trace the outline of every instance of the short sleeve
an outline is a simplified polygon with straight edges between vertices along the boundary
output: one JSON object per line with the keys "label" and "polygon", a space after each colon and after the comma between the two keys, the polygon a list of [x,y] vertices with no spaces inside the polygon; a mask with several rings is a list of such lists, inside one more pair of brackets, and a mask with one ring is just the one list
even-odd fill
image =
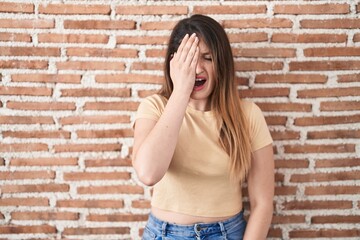
{"label": "short sleeve", "polygon": [[143,99],[139,106],[137,110],[135,120],[134,118],[133,128],[136,120],[142,118],[151,119],[157,121],[160,117],[163,111],[164,107],[164,103],[160,96],[158,95],[152,95]]}
{"label": "short sleeve", "polygon": [[272,143],[273,141],[266,122],[262,112],[260,108],[254,103],[252,103],[249,120],[250,120],[250,132],[252,152],[253,152]]}

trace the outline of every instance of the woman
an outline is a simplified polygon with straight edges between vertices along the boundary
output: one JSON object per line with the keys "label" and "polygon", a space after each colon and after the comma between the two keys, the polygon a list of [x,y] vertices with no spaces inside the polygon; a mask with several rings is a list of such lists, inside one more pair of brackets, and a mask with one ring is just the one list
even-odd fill
{"label": "woman", "polygon": [[[140,104],[134,127],[133,165],[141,182],[149,186],[154,186],[149,219],[144,231],[143,239],[240,239],[253,240],[266,238],[273,212],[274,171],[272,140],[260,109],[252,102],[239,99],[235,78],[234,64],[230,44],[225,32],[219,23],[209,17],[201,15],[195,15],[180,21],[174,28],[170,38],[165,59],[165,82],[159,94],[148,97]],[[241,184],[247,179],[250,207],[250,216],[247,223],[243,218]]]}

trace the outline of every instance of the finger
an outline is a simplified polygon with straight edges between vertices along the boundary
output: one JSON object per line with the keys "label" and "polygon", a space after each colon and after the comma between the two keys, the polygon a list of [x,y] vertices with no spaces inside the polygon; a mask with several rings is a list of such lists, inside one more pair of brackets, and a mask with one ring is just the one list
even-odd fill
{"label": "finger", "polygon": [[191,64],[190,62],[190,67],[194,67],[195,68],[198,62],[198,61],[200,54],[200,50],[198,46],[197,45],[196,50],[194,56],[192,59]]}
{"label": "finger", "polygon": [[179,60],[182,62],[184,62],[194,41],[196,36],[196,35],[194,32],[189,38],[183,48],[181,52],[179,52],[180,56],[179,55]]}
{"label": "finger", "polygon": [[194,40],[194,41],[191,46],[191,48],[190,48],[185,60],[185,64],[186,62],[189,66],[190,65],[197,49],[199,40],[196,36]]}
{"label": "finger", "polygon": [[[181,53],[183,49],[183,48],[185,45],[189,37],[189,34],[186,34],[182,40],[177,50],[178,51],[174,53],[174,58],[175,56],[176,53]],[[181,54],[177,54],[178,58],[180,55]]]}

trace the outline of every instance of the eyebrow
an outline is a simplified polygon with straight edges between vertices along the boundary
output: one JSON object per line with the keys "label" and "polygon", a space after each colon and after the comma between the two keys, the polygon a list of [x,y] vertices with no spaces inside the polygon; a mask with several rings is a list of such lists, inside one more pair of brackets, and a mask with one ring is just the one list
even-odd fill
{"label": "eyebrow", "polygon": [[202,53],[199,54],[203,55],[211,55],[211,53],[209,52],[206,52]]}

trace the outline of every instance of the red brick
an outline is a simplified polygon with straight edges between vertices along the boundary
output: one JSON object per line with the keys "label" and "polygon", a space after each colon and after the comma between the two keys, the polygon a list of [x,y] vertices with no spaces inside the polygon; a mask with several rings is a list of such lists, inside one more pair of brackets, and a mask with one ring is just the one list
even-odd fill
{"label": "red brick", "polygon": [[255,78],[255,83],[290,83],[294,84],[301,83],[299,84],[305,83],[309,84],[314,83],[314,84],[319,83],[326,83],[327,81],[327,76],[323,75],[311,74],[257,74]]}
{"label": "red brick", "polygon": [[147,220],[148,218],[148,214],[126,214],[120,213],[118,214],[110,214],[106,215],[102,214],[103,215],[97,214],[89,214],[87,217],[87,221],[106,222],[143,222]]}
{"label": "red brick", "polygon": [[326,200],[324,201],[291,201],[283,203],[283,206],[285,210],[311,210],[330,209],[351,209],[352,207],[352,201],[338,201]]}
{"label": "red brick", "polygon": [[0,33],[0,41],[13,42],[31,42],[31,36],[30,34],[20,33]]}
{"label": "red brick", "polygon": [[34,138],[38,139],[43,138],[47,138],[66,139],[70,139],[71,132],[59,130],[57,131],[3,131],[3,137],[6,138]]}
{"label": "red brick", "polygon": [[354,101],[342,101],[340,102],[321,102],[320,105],[320,110],[323,111],[351,111],[360,110],[360,102]]}
{"label": "red brick", "polygon": [[164,59],[166,52],[166,50],[164,49],[149,49],[145,51],[145,56],[149,58],[162,58]]}
{"label": "red brick", "polygon": [[310,196],[313,195],[355,195],[360,194],[360,187],[358,186],[347,186],[341,185],[343,186],[331,186],[311,187],[306,187],[305,190],[305,194]]}
{"label": "red brick", "polygon": [[77,89],[62,89],[61,92],[61,97],[78,97],[76,98],[85,97],[130,97],[131,95],[131,89],[129,88],[111,88],[107,89],[93,88],[81,88]]}
{"label": "red brick", "polygon": [[283,229],[277,228],[270,228],[268,233],[267,238],[279,238],[281,239],[283,235],[282,230]]}
{"label": "red brick", "polygon": [[43,220],[47,221],[56,220],[61,220],[72,221],[79,220],[79,213],[65,212],[32,212],[29,211],[25,212],[12,212],[11,215],[11,219],[14,220],[32,220],[30,221]]}
{"label": "red brick", "polygon": [[295,195],[297,191],[297,187],[287,186],[282,186],[280,187],[276,186],[275,189],[275,195],[277,196],[294,195]]}
{"label": "red brick", "polygon": [[60,62],[56,63],[56,66],[58,70],[121,70],[119,71],[125,70],[125,63],[121,62],[111,62],[91,61],[70,61],[66,62]]}
{"label": "red brick", "polygon": [[[21,60],[10,60],[6,61],[1,60],[0,63],[0,68],[7,69],[47,69],[48,67],[48,62],[46,61],[39,61],[31,60],[27,61]],[[1,26],[1,22],[0,24]]]}
{"label": "red brick", "polygon": [[49,200],[46,198],[35,198],[31,197],[21,198],[12,198],[14,197],[6,198],[2,197],[0,200],[0,206],[50,206],[49,204]]}
{"label": "red brick", "polygon": [[300,223],[304,223],[306,222],[305,217],[305,215],[292,215],[288,216],[273,216],[272,220],[272,224],[289,224]]}
{"label": "red brick", "polygon": [[288,88],[255,88],[251,89],[243,89],[239,91],[241,97],[245,98],[258,97],[288,97],[290,93],[290,89]]}
{"label": "red brick", "polygon": [[[85,103],[84,110],[115,110],[132,111],[136,111],[138,107],[139,103],[137,102],[122,102],[120,105],[119,102],[87,102],[89,103]],[[1,121],[1,116],[0,119]]]}
{"label": "red brick", "polygon": [[69,185],[65,184],[34,184],[30,185],[28,184],[24,184],[22,185],[2,185],[1,189],[3,193],[16,193],[43,192],[68,192],[69,190]]}
{"label": "red brick", "polygon": [[360,87],[352,87],[350,88],[332,88],[318,89],[314,89],[300,90],[296,92],[299,94],[297,94],[299,98],[308,98],[327,97],[332,97],[351,96],[360,96]]}
{"label": "red brick", "polygon": [[137,5],[121,5],[116,7],[116,13],[122,15],[181,15],[188,14],[188,7],[186,6],[173,6],[169,5],[165,6],[157,6]]}
{"label": "red brick", "polygon": [[341,144],[317,145],[306,144],[302,145],[284,145],[285,153],[302,153],[304,154],[309,153],[326,153],[355,152],[355,145],[353,144]]}
{"label": "red brick", "polygon": [[32,124],[54,124],[54,121],[52,117],[46,117],[48,116],[42,117],[43,116],[38,117],[32,116],[10,116],[2,115],[4,116],[0,116],[0,123],[3,124],[23,124],[27,125]]}
{"label": "red brick", "polygon": [[47,42],[50,43],[99,43],[107,44],[109,40],[109,36],[108,35],[96,34],[65,34],[45,33],[41,33],[39,34],[38,35],[38,41],[41,43]]}
{"label": "red brick", "polygon": [[64,144],[62,145],[54,145],[54,149],[56,153],[65,152],[94,152],[113,151],[117,151],[121,150],[121,145],[119,144]]}
{"label": "red brick", "polygon": [[124,206],[124,201],[122,200],[91,200],[89,199],[85,200],[78,199],[74,200],[58,200],[56,204],[56,207],[65,208],[112,208],[116,209],[123,208]]}
{"label": "red brick", "polygon": [[172,30],[175,26],[177,22],[175,21],[161,21],[161,23],[160,25],[158,21],[152,22],[154,21],[150,21],[146,22],[142,22],[140,25],[140,29],[143,30]]}
{"label": "red brick", "polygon": [[24,226],[9,225],[5,226],[0,226],[0,233],[5,234],[18,234],[43,233],[43,234],[46,233],[48,234],[57,232],[56,227],[47,225],[38,225]]}
{"label": "red brick", "polygon": [[77,136],[80,138],[96,138],[94,139],[103,138],[128,138],[133,137],[133,130],[131,129],[111,129],[107,130],[80,130],[76,131]]}
{"label": "red brick", "polygon": [[338,159],[328,159],[316,160],[315,163],[315,168],[329,168],[348,167],[356,167],[360,166],[360,158],[342,158]]}
{"label": "red brick", "polygon": [[81,115],[83,116],[77,116],[61,117],[59,121],[61,125],[85,124],[99,124],[106,123],[104,124],[123,123],[130,123],[130,117],[125,115],[109,115],[101,116],[95,115],[91,116],[85,115],[87,116]]}
{"label": "red brick", "polygon": [[344,229],[340,230],[336,229],[318,229],[314,230],[294,230],[289,232],[289,236],[291,239],[296,238],[339,238],[356,237],[360,236],[360,230],[356,229]]}
{"label": "red brick", "polygon": [[131,68],[131,70],[155,70],[162,71],[163,69],[163,63],[153,62],[133,62]]}
{"label": "red brick", "polygon": [[345,223],[356,224],[360,222],[360,216],[356,216],[338,215],[328,215],[324,216],[312,216],[311,219],[311,223],[314,224],[324,224],[329,223],[338,224]]}
{"label": "red brick", "polygon": [[258,32],[256,33],[231,33],[227,34],[229,39],[230,43],[234,43],[251,42],[266,42],[268,39],[268,34],[264,32]]}
{"label": "red brick", "polygon": [[293,168],[308,168],[309,166],[309,161],[307,160],[298,159],[294,160],[290,159],[285,159],[287,160],[275,160],[275,167],[276,169]]}
{"label": "red brick", "polygon": [[0,152],[33,152],[44,151],[48,151],[48,146],[47,144],[39,143],[14,143],[12,144],[0,144]]}
{"label": "red brick", "polygon": [[282,33],[274,33],[271,38],[271,42],[275,42],[294,43],[345,43],[347,40],[347,35],[345,34],[302,34]]}
{"label": "red brick", "polygon": [[138,51],[134,49],[122,49],[118,48],[112,49],[89,48],[68,48],[67,51],[67,55],[70,56],[92,57],[98,57],[111,58],[111,57],[115,58],[120,57],[133,58],[137,57],[138,53]]}
{"label": "red brick", "polygon": [[60,48],[52,48],[48,47],[44,48],[40,47],[0,47],[0,55],[3,56],[46,56],[51,57],[49,56],[58,57],[60,56]]}
{"label": "red brick", "polygon": [[351,56],[360,56],[360,48],[354,47],[330,47],[332,48],[327,47],[329,48],[310,48],[304,49],[304,56],[309,57],[322,57]]}
{"label": "red brick", "polygon": [[131,73],[127,74],[123,73],[125,74],[105,75],[96,75],[95,80],[99,83],[143,83],[158,84],[163,82],[165,77],[161,76],[144,74],[135,74]]}
{"label": "red brick", "polygon": [[360,33],[356,33],[358,34],[354,34],[353,41],[356,42],[360,42]]}
{"label": "red brick", "polygon": [[301,28],[322,29],[356,29],[360,28],[360,19],[335,19],[315,20],[310,20],[304,19],[306,20],[300,20],[300,26]]}
{"label": "red brick", "polygon": [[287,122],[287,118],[282,116],[267,116],[269,117],[265,117],[266,121],[268,125],[280,125],[285,126],[286,122]]}
{"label": "red brick", "polygon": [[360,68],[360,61],[295,61],[289,63],[290,71],[330,71],[335,70],[333,71],[340,70],[359,70]]}
{"label": "red brick", "polygon": [[338,82],[342,83],[351,82],[359,82],[360,80],[360,74],[347,74],[345,75],[339,75],[338,78]]}
{"label": "red brick", "polygon": [[54,20],[42,19],[0,19],[0,26],[3,28],[17,28],[36,29],[50,29],[55,27],[55,22]]}
{"label": "red brick", "polygon": [[131,207],[133,208],[148,209],[151,207],[151,204],[149,200],[136,200],[132,201]]}
{"label": "red brick", "polygon": [[86,168],[99,167],[113,167],[128,166],[132,166],[131,159],[129,158],[119,158],[121,159],[115,158],[117,159],[93,159],[85,160],[85,166]]}
{"label": "red brick", "polygon": [[11,76],[13,82],[31,82],[52,83],[72,83],[76,84],[77,83],[81,83],[81,75],[73,74],[15,74]]}
{"label": "red brick", "polygon": [[110,186],[98,186],[82,187],[78,187],[77,191],[79,195],[80,194],[142,194],[144,193],[144,189],[142,187],[133,185],[114,185]]}
{"label": "red brick", "polygon": [[72,110],[76,110],[76,106],[75,103],[63,102],[15,102],[9,101],[11,102],[7,102],[7,108],[12,109],[28,110],[49,111]]}
{"label": "red brick", "polygon": [[266,13],[267,9],[266,5],[240,5],[242,6],[236,5],[225,5],[221,6],[194,6],[193,11],[193,13],[198,14],[237,14]]}
{"label": "red brick", "polygon": [[158,90],[140,90],[138,91],[138,95],[140,98],[144,98],[151,95],[158,93]]}
{"label": "red brick", "polygon": [[300,132],[292,131],[273,131],[272,130],[271,135],[274,140],[293,140],[300,139]]}
{"label": "red brick", "polygon": [[314,131],[308,132],[307,137],[307,139],[339,139],[356,138],[360,138],[360,130],[330,130],[328,131]]}
{"label": "red brick", "polygon": [[324,182],[337,181],[358,180],[360,179],[359,173],[360,173],[359,171],[350,171],[352,172],[346,171],[348,172],[339,172],[323,173],[319,173],[299,174],[293,174],[291,175],[290,182],[302,183],[303,182]]}
{"label": "red brick", "polygon": [[258,19],[254,19],[234,20],[226,20],[222,21],[222,24],[224,28],[241,28],[239,29],[246,28],[291,28],[293,25],[292,21],[288,19],[284,18],[260,18]]}
{"label": "red brick", "polygon": [[296,118],[294,124],[297,126],[305,126],[324,125],[342,124],[351,123],[356,123],[360,121],[360,115],[354,115],[350,116],[332,116],[312,117],[308,117]]}
{"label": "red brick", "polygon": [[235,70],[238,71],[258,71],[277,70],[282,70],[283,68],[283,63],[281,62],[270,62],[250,61],[242,61],[240,62],[236,61],[235,64]]}
{"label": "red brick", "polygon": [[52,89],[43,87],[8,87],[0,86],[0,95],[19,95],[38,96],[51,96],[52,94]]}
{"label": "red brick", "polygon": [[296,55],[296,51],[295,49],[287,48],[233,48],[233,55],[236,57],[249,57],[256,58],[260,57],[261,58],[288,58],[295,57]]}
{"label": "red brick", "polygon": [[128,30],[135,29],[135,21],[109,20],[64,20],[64,28],[67,29],[96,29],[115,30]]}
{"label": "red brick", "polygon": [[34,4],[17,3],[7,2],[1,2],[0,5],[0,12],[13,13],[34,13]]}
{"label": "red brick", "polygon": [[106,227],[88,228],[78,227],[76,228],[65,228],[63,232],[64,235],[91,235],[102,234],[100,235],[109,234],[130,234],[130,228],[128,227]]}
{"label": "red brick", "polygon": [[53,171],[7,171],[5,172],[0,172],[0,179],[2,180],[11,181],[9,180],[28,179],[54,179],[55,177],[55,172]]}
{"label": "red brick", "polygon": [[10,161],[10,166],[76,166],[78,162],[77,158],[12,158]]}
{"label": "red brick", "polygon": [[265,111],[274,111],[279,112],[277,111],[288,112],[311,112],[312,108],[311,104],[291,103],[257,103],[262,110]]}
{"label": "red brick", "polygon": [[275,5],[274,8],[274,14],[327,14],[345,14],[350,12],[350,6],[347,4],[329,4],[303,5],[298,4],[296,5],[289,5],[285,4],[287,5]]}
{"label": "red brick", "polygon": [[79,15],[84,14],[88,15],[93,14],[98,14],[109,15],[111,11],[110,6],[102,5],[98,5],[70,4],[40,4],[39,7],[39,13],[42,14],[61,14],[70,15],[74,14]]}
{"label": "red brick", "polygon": [[127,44],[146,45],[163,45],[167,44],[169,37],[167,36],[117,36],[116,39],[116,43],[119,44]]}
{"label": "red brick", "polygon": [[65,173],[64,172],[63,177],[65,181],[90,181],[109,180],[129,180],[131,176],[129,172],[72,172],[70,173]]}

